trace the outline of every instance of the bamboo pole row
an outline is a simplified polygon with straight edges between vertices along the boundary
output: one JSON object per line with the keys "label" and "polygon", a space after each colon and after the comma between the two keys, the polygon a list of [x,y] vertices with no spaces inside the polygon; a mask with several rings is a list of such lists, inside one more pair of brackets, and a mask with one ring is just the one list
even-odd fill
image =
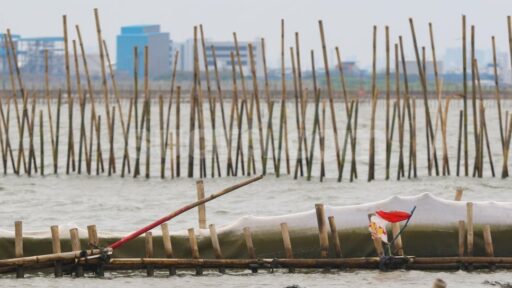
{"label": "bamboo pole row", "polygon": [[[67,128],[66,173],[91,174],[96,163],[96,174],[141,176],[143,168],[145,178],[151,177],[152,137],[159,136],[160,177],[181,177],[181,149],[188,147],[187,177],[194,177],[198,165],[200,178],[245,175],[273,173],[280,178],[283,154],[286,167],[285,174],[312,179],[312,164],[319,165],[319,178],[321,182],[331,170],[324,159],[334,159],[338,174],[337,180],[342,182],[345,163],[350,161],[350,182],[358,177],[357,147],[362,145],[356,140],[359,121],[360,95],[352,95],[347,89],[340,47],[335,48],[341,91],[336,91],[331,74],[323,21],[318,21],[324,68],[322,76],[317,74],[312,50],[311,54],[312,88],[305,84],[298,31],[294,35],[294,46],[290,48],[291,78],[286,73],[285,25],[281,20],[281,87],[279,100],[275,99],[269,83],[265,51],[265,42],[262,38],[259,52],[252,43],[246,47],[248,63],[244,63],[236,32],[232,34],[236,48],[231,52],[232,101],[226,102],[214,46],[208,46],[203,26],[194,27],[194,79],[190,88],[188,144],[182,143],[181,102],[182,87],[177,83],[176,72],[180,55],[175,53],[168,92],[154,97],[150,93],[149,47],[134,47],[133,94],[126,105],[121,98],[106,42],[102,36],[99,14],[95,8],[94,13],[99,48],[104,114],[97,110],[96,92],[90,73],[79,25],[75,26],[77,39],[73,39],[68,30],[67,16],[63,15],[64,61],[66,80],[65,92],[58,91],[56,103],[52,102],[49,56],[45,50],[44,98],[26,89],[18,62],[18,55],[9,30],[3,35],[12,93],[0,97],[0,149],[4,173],[49,175],[44,166],[53,164],[53,174],[58,174],[62,148],[62,128]],[[385,96],[384,179],[391,179],[392,165],[397,165],[397,178],[418,177],[420,147],[426,147],[426,169],[429,175],[450,175],[449,138],[449,108],[458,95],[447,95],[443,104],[443,84],[438,72],[433,26],[429,23],[430,46],[434,71],[435,97],[429,97],[427,70],[427,48],[418,46],[413,19],[409,19],[423,102],[425,126],[418,127],[416,97],[410,92],[403,37],[399,35],[394,44],[394,70],[392,64],[393,39],[389,27],[385,26]],[[456,176],[460,176],[460,166],[464,165],[464,175],[469,176],[469,156],[474,156],[473,176],[496,175],[497,161],[488,131],[493,129],[487,120],[478,64],[475,58],[475,26],[470,28],[471,91],[467,90],[466,19],[463,15],[463,71],[464,81],[462,118],[457,140]],[[372,82],[370,95],[368,181],[374,180],[379,152],[377,138],[380,88],[377,82],[377,26],[373,28],[373,49]],[[500,85],[496,57],[496,40],[493,35],[493,63],[501,152],[501,177],[508,177],[508,159],[511,134],[508,118],[503,119]],[[337,116],[336,94],[341,94],[341,109],[345,109],[344,117]],[[475,132],[474,154],[470,155],[468,137],[469,132]],[[288,118],[294,118],[297,139],[290,140],[292,130]],[[45,142],[49,142],[51,162],[45,162]],[[295,106],[294,117],[287,108],[292,93]],[[472,117],[468,117],[467,96],[471,92]],[[256,57],[263,57],[263,71],[257,71]],[[425,142],[420,144],[417,137],[421,127],[425,132]],[[508,17],[509,43],[512,48],[512,24]],[[142,100],[139,94],[139,74],[143,73]],[[159,133],[151,133],[152,122],[159,122]],[[157,99],[157,117],[152,117],[153,99]],[[115,137],[116,119],[120,124],[121,137]],[[297,150],[294,162],[290,157],[293,142]],[[106,128],[106,136],[101,136],[101,117]],[[394,91],[396,98],[392,100],[392,74],[395,75]],[[264,75],[263,90],[258,77],[259,73]],[[432,112],[430,107],[435,98],[438,106]],[[211,71],[212,65],[216,90],[212,86]],[[470,118],[473,122],[473,131],[467,130]],[[287,85],[288,77],[292,79],[292,92]],[[334,139],[334,153],[327,148]],[[10,127],[11,117],[17,122],[15,128]],[[44,101],[47,107],[43,110],[37,105]],[[108,146],[108,158],[104,156],[104,146]],[[484,157],[489,162],[488,169],[484,169]],[[68,113],[64,117],[62,109],[66,104]],[[133,138],[135,142],[135,153],[131,152]],[[217,131],[224,135],[218,142]],[[74,81],[71,72],[71,63],[74,67]],[[211,137],[206,136],[206,129],[210,129]],[[328,112],[330,124],[324,120]],[[264,95],[266,106],[259,99]],[[252,89],[246,85],[251,79]],[[33,133],[38,125],[40,133]],[[13,141],[19,141],[13,149]],[[438,163],[438,151],[442,154]],[[216,125],[220,118],[222,126]]]}

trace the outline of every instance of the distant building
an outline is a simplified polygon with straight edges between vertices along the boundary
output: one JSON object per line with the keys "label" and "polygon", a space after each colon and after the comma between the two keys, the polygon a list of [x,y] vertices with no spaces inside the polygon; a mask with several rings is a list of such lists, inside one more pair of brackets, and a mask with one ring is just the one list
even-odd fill
{"label": "distant building", "polygon": [[148,46],[149,56],[148,71],[151,78],[166,76],[170,73],[169,48],[170,38],[169,33],[161,32],[159,25],[140,25],[136,26],[127,26],[121,27],[121,34],[117,36],[117,58],[116,65],[117,73],[119,74],[132,76],[134,68],[134,47],[138,48],[138,74],[142,77],[144,70],[144,47]]}
{"label": "distant building", "polygon": [[[349,76],[355,76],[360,75],[361,71],[356,62],[357,61],[345,61],[341,63],[343,70],[344,75]],[[336,69],[340,68],[339,67],[338,63],[337,65],[336,63]]]}
{"label": "distant building", "polygon": [[[232,69],[231,52],[234,52],[235,64],[238,72],[238,66],[235,43],[230,41],[206,41],[206,56],[209,69],[214,70],[214,62],[212,46],[214,46],[218,69],[221,70]],[[256,73],[258,77],[264,75],[260,41],[251,42],[239,41],[238,44],[240,56],[240,60],[244,74],[244,76],[249,76],[251,72],[250,67],[250,63],[249,44],[252,44],[253,54]],[[180,55],[177,70],[189,72],[194,70],[194,39],[190,39],[183,43],[175,43],[173,46],[174,50],[178,50]],[[200,42],[198,43],[199,61],[200,69],[204,71],[204,60],[202,46]],[[174,53],[170,56],[173,57]]]}
{"label": "distant building", "polygon": [[[24,74],[42,75],[45,73],[45,51],[48,51],[48,69],[50,75],[60,76],[65,75],[64,52],[64,37],[34,37],[32,38],[20,38],[17,56],[18,54],[18,61],[22,71]],[[71,46],[70,55],[73,48]]]}
{"label": "distant building", "polygon": [[[462,46],[457,48],[446,48],[444,57],[443,61],[445,65],[445,71],[448,73],[461,73],[463,70],[463,66],[462,59],[463,61],[462,52]],[[493,63],[492,55],[492,51],[476,49],[475,52],[475,57],[478,62],[480,67],[483,67],[489,63]],[[470,49],[467,49],[466,62],[468,69],[468,73],[471,73],[471,53]]]}
{"label": "distant building", "polygon": [[[407,73],[408,76],[415,76],[419,77],[419,73],[417,61],[406,61],[406,65]],[[435,76],[434,63],[433,61],[426,61],[425,65],[426,67],[426,74],[427,78],[432,78]],[[440,61],[437,61],[437,71],[440,76],[444,73],[444,63]],[[400,70],[402,70],[402,67],[400,67]]]}
{"label": "distant building", "polygon": [[[45,55],[45,51],[48,51],[48,71],[51,76],[61,76],[65,74],[64,57],[64,41],[63,37],[40,37],[24,38],[19,35],[11,35],[16,52],[17,64],[23,74],[28,76],[33,75],[44,75],[46,66]],[[4,34],[0,34],[0,70],[5,79],[8,79],[9,69],[9,63],[4,41]],[[14,69],[14,53],[9,49],[10,58],[12,67]]]}

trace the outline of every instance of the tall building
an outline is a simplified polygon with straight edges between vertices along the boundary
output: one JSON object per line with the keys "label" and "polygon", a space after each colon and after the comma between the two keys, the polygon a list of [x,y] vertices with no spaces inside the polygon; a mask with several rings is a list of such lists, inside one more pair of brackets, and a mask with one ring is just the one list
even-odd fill
{"label": "tall building", "polygon": [[[214,60],[212,46],[214,46],[217,64],[219,70],[232,70],[231,55],[230,55],[232,51],[234,54],[236,67],[238,72],[238,66],[235,43],[230,41],[211,41],[207,40],[205,44],[206,50],[206,56],[209,69],[214,70]],[[240,56],[240,60],[244,74],[244,76],[249,76],[251,72],[250,67],[250,61],[249,44],[252,44],[253,54],[257,77],[263,76],[263,67],[261,43],[260,41],[249,42],[243,41],[239,41],[238,44]],[[182,43],[174,43],[173,48],[174,51],[178,50],[180,55],[177,70],[189,72],[194,70],[194,39],[190,39]],[[200,41],[198,48],[200,69],[204,71],[204,55]],[[170,56],[173,57],[174,53]]]}
{"label": "tall building", "polygon": [[139,25],[135,26],[127,26],[121,27],[121,34],[117,36],[117,54],[116,69],[118,74],[132,76],[134,69],[134,47],[138,48],[138,73],[141,77],[144,72],[144,47],[148,46],[148,71],[151,78],[166,76],[170,73],[169,48],[170,38],[169,33],[160,31],[160,25]]}

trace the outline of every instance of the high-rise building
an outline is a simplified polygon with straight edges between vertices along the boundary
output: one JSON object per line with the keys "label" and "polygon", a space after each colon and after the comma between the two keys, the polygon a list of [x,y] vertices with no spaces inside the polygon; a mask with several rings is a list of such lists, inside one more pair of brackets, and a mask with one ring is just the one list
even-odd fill
{"label": "high-rise building", "polygon": [[169,49],[170,37],[169,33],[160,31],[160,25],[138,25],[134,26],[127,26],[121,27],[121,34],[117,36],[117,54],[116,69],[118,74],[132,76],[134,71],[134,47],[138,48],[138,74],[142,76],[144,72],[144,50],[147,45],[148,49],[148,69],[149,77],[154,78],[166,76],[170,75]]}

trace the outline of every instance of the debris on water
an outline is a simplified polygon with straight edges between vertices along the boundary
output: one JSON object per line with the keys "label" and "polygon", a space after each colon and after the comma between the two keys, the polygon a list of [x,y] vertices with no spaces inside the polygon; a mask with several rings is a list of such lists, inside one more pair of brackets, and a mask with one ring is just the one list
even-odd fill
{"label": "debris on water", "polygon": [[299,285],[295,284],[291,285],[289,285],[284,288],[301,288]]}
{"label": "debris on water", "polygon": [[512,288],[512,284],[511,282],[507,282],[491,281],[486,280],[486,281],[483,282],[483,284],[490,285],[490,286],[494,286],[502,288]]}

